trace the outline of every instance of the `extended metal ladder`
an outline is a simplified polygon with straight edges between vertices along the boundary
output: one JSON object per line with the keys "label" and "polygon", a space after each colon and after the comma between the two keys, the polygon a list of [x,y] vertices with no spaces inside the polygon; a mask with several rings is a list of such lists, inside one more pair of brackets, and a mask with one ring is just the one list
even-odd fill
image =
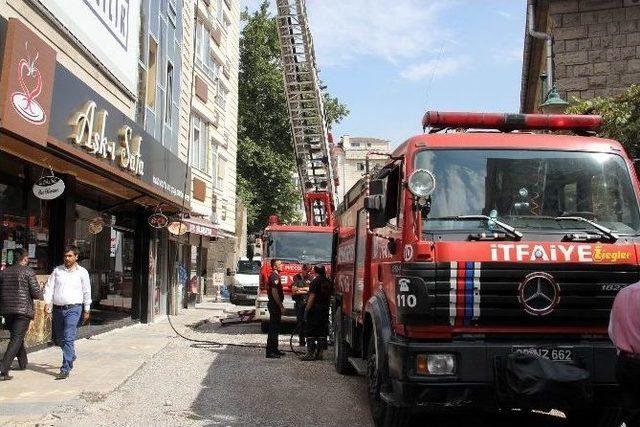
{"label": "extended metal ladder", "polygon": [[[318,77],[312,38],[307,23],[305,0],[276,0],[277,8],[277,21],[283,67],[284,82],[298,172],[309,225],[331,225],[333,208],[336,202],[334,174],[332,165],[329,138],[325,117],[322,95]],[[328,197],[318,197],[320,193],[327,193]]]}

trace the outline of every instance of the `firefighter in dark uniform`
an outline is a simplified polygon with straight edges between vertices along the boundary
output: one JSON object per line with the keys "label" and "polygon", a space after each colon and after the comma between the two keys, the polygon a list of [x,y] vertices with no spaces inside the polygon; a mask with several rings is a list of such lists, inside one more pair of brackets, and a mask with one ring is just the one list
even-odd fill
{"label": "firefighter in dark uniform", "polygon": [[268,309],[270,317],[266,351],[266,358],[281,358],[285,353],[278,350],[278,336],[281,322],[281,318],[284,311],[284,307],[283,302],[284,296],[280,273],[282,263],[280,260],[272,259],[271,262],[272,271],[268,279],[267,287],[268,295]]}
{"label": "firefighter in dark uniform", "polygon": [[329,330],[329,314],[330,302],[333,291],[333,285],[330,279],[326,275],[325,265],[318,264],[314,267],[315,277],[311,282],[308,295],[305,313],[305,331],[307,346],[307,353],[300,359],[307,361],[318,360],[322,360],[323,351],[327,348],[327,338]]}
{"label": "firefighter in dark uniform", "polygon": [[299,345],[304,348],[305,344],[304,323],[304,313],[306,305],[306,299],[312,277],[311,276],[311,268],[309,264],[303,264],[302,271],[294,276],[292,287],[292,298],[295,303],[295,307],[297,322],[297,329],[299,332]]}

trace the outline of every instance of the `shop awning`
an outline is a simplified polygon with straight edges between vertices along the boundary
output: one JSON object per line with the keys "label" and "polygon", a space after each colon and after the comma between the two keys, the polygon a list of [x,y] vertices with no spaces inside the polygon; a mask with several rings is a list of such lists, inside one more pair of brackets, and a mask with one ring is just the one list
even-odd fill
{"label": "shop awning", "polygon": [[210,221],[202,218],[191,217],[189,218],[184,218],[183,221],[188,227],[188,232],[194,234],[210,237],[214,237],[218,236],[218,230],[214,224]]}

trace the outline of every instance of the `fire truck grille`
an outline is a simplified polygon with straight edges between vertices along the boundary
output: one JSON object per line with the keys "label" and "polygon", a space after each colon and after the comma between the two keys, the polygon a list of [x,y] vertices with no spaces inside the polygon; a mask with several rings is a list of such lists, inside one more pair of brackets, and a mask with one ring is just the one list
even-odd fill
{"label": "fire truck grille", "polygon": [[638,266],[615,264],[548,264],[453,262],[449,263],[412,264],[403,265],[402,276],[411,277],[421,277],[425,282],[430,301],[426,321],[442,324],[487,326],[512,324],[523,325],[606,326],[609,319],[609,313],[616,294],[623,287],[639,280]]}

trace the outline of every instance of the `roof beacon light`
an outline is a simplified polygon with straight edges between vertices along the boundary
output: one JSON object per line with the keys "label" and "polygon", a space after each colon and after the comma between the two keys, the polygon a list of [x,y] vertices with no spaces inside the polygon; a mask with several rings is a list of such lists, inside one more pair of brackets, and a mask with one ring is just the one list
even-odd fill
{"label": "roof beacon light", "polygon": [[602,125],[602,117],[597,115],[529,114],[489,113],[455,112],[449,112],[427,111],[423,117],[423,130],[429,127],[437,129],[450,128],[495,129],[506,131],[519,130],[556,130],[595,131]]}

